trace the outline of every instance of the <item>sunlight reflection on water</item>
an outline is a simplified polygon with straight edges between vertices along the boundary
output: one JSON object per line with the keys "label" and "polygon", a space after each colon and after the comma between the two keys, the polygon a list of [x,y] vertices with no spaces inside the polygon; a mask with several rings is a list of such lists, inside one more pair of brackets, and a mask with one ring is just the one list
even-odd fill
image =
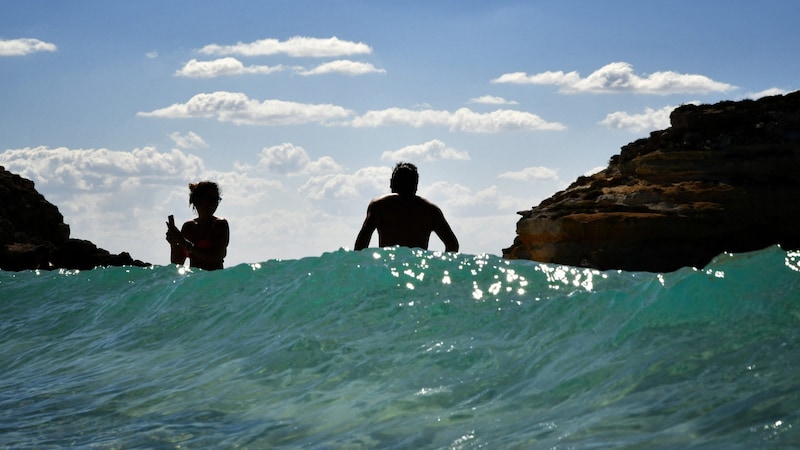
{"label": "sunlight reflection on water", "polygon": [[[537,275],[535,285],[544,286],[548,289],[568,294],[570,290],[593,293],[597,279],[605,279],[609,275],[594,269],[536,263],[515,267],[513,262],[489,254],[470,255],[414,250],[415,259],[403,259],[393,250],[385,250],[373,253],[373,258],[384,260],[391,275],[398,280],[397,285],[408,290],[415,290],[423,284],[432,281],[447,286],[460,284],[464,277],[468,277],[467,285],[471,286],[470,295],[473,300],[482,302],[511,297],[512,302],[521,304],[531,288],[531,276],[537,272],[542,274],[541,280]],[[537,297],[532,300],[539,301],[541,297]],[[457,269],[452,269],[454,261]]]}
{"label": "sunlight reflection on water", "polygon": [[786,266],[795,271],[800,272],[800,251],[787,251],[786,253],[785,262]]}

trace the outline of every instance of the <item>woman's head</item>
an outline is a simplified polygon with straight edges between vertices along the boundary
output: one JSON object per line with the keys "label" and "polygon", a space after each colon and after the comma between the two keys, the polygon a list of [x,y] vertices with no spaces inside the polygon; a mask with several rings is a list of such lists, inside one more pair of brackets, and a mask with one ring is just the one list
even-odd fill
{"label": "woman's head", "polygon": [[221,199],[219,186],[215,182],[207,181],[203,181],[196,183],[190,183],[189,186],[190,191],[189,202],[192,205],[196,208],[199,202],[207,201],[218,204]]}

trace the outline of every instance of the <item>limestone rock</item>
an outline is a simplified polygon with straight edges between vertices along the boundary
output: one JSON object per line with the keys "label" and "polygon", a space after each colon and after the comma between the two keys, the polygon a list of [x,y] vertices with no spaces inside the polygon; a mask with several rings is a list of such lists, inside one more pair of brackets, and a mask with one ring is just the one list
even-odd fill
{"label": "limestone rock", "polygon": [[715,256],[725,251],[736,252],[754,251],[777,243],[787,249],[800,248],[800,95],[799,91],[790,94],[736,102],[728,101],[712,105],[686,105],[675,109],[670,116],[671,127],[622,147],[620,154],[612,156],[606,169],[592,176],[579,178],[565,190],[557,193],[530,210],[520,212],[514,244],[503,251],[503,257],[598,268],[666,272],[686,266],[703,267]]}
{"label": "limestone rock", "polygon": [[47,201],[35,188],[33,181],[7,171],[0,165],[0,270],[17,271],[31,269],[91,269],[97,266],[120,266],[124,265],[145,266],[149,264],[132,258],[127,252],[114,255],[88,241],[70,238],[70,227],[63,222],[63,217],[56,206]]}

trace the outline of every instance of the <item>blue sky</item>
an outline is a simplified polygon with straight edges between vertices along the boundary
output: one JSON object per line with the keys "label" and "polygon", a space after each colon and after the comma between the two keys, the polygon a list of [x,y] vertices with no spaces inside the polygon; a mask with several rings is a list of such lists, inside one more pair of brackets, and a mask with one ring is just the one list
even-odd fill
{"label": "blue sky", "polygon": [[[75,237],[157,264],[168,264],[168,247],[164,239],[166,215],[174,214],[179,222],[192,218],[187,183],[207,178],[220,183],[224,197],[217,214],[230,220],[232,236],[226,265],[311,256],[352,246],[370,199],[387,192],[390,169],[400,159],[417,163],[421,176],[419,193],[441,206],[461,242],[461,252],[499,254],[514,241],[517,211],[531,208],[584,174],[604,167],[621,146],[668,126],[668,111],[682,104],[753,98],[797,90],[800,71],[799,1],[405,1],[230,1],[74,1],[4,1],[0,29],[0,165],[35,181],[37,189],[61,210]],[[444,249],[434,235],[430,250]]]}

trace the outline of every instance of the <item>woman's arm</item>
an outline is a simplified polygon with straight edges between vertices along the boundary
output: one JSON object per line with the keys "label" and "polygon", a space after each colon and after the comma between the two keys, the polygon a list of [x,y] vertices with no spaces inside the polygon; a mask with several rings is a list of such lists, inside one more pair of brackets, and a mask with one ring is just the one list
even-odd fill
{"label": "woman's arm", "polygon": [[174,225],[170,226],[169,223],[166,238],[170,245],[170,261],[174,264],[184,264],[187,256],[188,256],[187,247],[188,243],[183,236],[182,231],[179,231]]}

